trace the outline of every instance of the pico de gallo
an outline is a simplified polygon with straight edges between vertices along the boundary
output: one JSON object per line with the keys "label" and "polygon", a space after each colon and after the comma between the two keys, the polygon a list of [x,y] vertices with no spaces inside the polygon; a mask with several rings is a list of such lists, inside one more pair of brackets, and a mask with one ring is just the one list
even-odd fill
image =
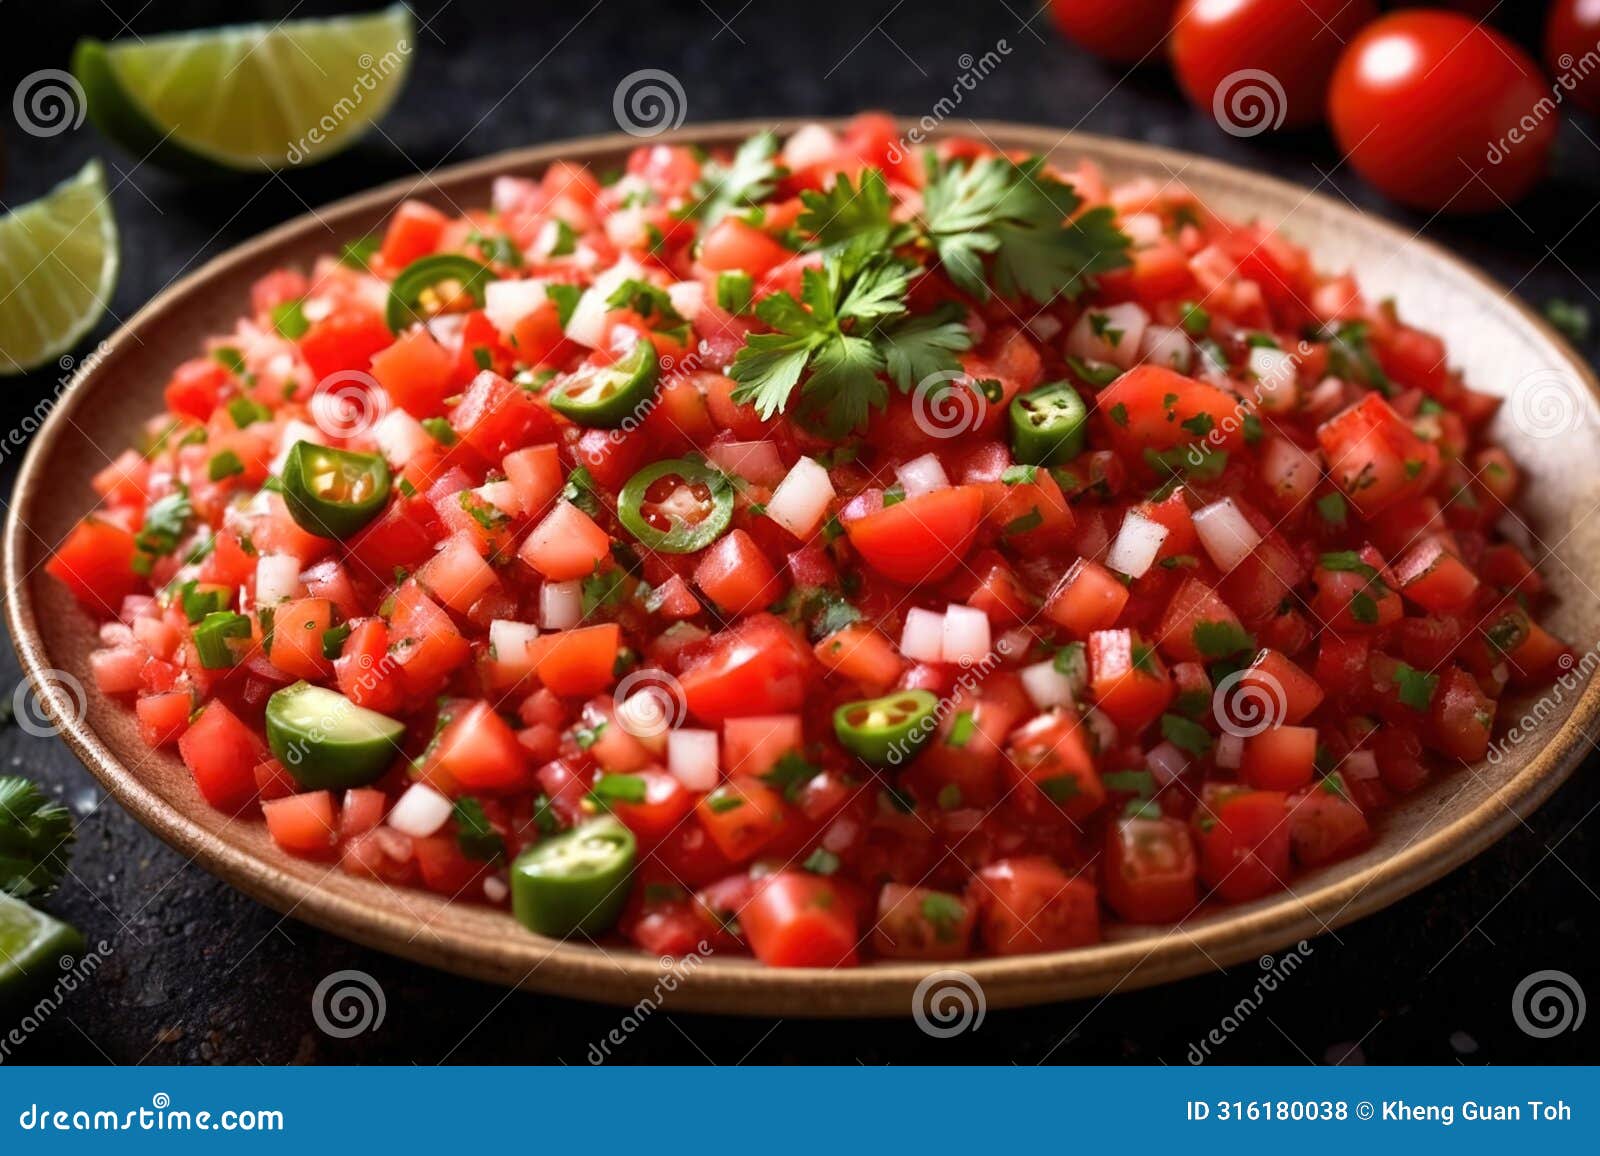
{"label": "pico de gallo", "polygon": [[132,703],[145,741],[178,752],[211,806],[261,820],[279,848],[361,876],[506,908],[531,931],[676,955],[703,944],[781,967],[1044,952],[1097,942],[1109,921],[1154,925],[1265,895],[1366,846],[1386,804],[1486,755],[1502,694],[1552,678],[1571,653],[1537,621],[1545,588],[1528,553],[1499,530],[1518,492],[1518,467],[1487,435],[1498,399],[1467,387],[1440,342],[1264,226],[1228,221],[1175,182],[1111,184],[1093,165],[1064,166],[956,137],[913,149],[881,115],[713,150],[643,143],[616,173],[557,163],[537,177],[502,176],[483,210],[403,202],[379,234],[258,280],[239,322],[175,369],[145,437],[94,478],[100,504],[60,543],[47,567],[103,625],[91,669],[99,690]]}

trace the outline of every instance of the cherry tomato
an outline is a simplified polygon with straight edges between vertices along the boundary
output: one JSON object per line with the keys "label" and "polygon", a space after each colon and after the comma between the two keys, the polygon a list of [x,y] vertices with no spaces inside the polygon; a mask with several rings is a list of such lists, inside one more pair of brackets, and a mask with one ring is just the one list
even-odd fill
{"label": "cherry tomato", "polygon": [[1095,55],[1119,63],[1139,63],[1160,47],[1169,27],[1176,0],[1120,0],[1111,4],[1101,0],[1052,0],[1051,9],[1056,25],[1064,35]]}
{"label": "cherry tomato", "polygon": [[1533,59],[1498,33],[1461,15],[1429,11],[1402,11],[1373,23],[1351,42],[1335,72],[1329,103],[1331,127],[1354,168],[1392,199],[1423,209],[1468,212],[1490,210],[1525,196],[1543,174],[1559,117],[1549,88]]}
{"label": "cherry tomato", "polygon": [[1600,69],[1592,55],[1600,44],[1600,0],[1556,0],[1550,7],[1545,30],[1544,47],[1544,62],[1558,86],[1582,107],[1593,113],[1600,114]]}
{"label": "cherry tomato", "polygon": [[1342,47],[1378,13],[1374,0],[1182,0],[1175,14],[1168,44],[1179,84],[1195,107],[1211,111],[1223,128],[1236,135],[1252,136],[1268,129],[1305,127],[1322,121],[1329,82]]}

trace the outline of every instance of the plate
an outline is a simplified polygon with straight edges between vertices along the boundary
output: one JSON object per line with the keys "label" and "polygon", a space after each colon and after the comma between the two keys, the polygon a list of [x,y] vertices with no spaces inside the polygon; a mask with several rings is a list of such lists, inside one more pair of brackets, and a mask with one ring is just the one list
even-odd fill
{"label": "plate", "polygon": [[[284,913],[373,948],[481,980],[623,1005],[669,990],[674,1009],[782,1016],[906,1015],[935,965],[890,963],[824,972],[765,968],[749,960],[707,955],[673,962],[632,951],[550,941],[527,933],[506,914],[387,886],[276,851],[262,823],[232,821],[203,802],[177,757],[141,746],[132,711],[95,693],[86,663],[97,629],[40,567],[90,503],[90,479],[161,404],[163,383],[176,363],[197,353],[204,336],[231,328],[255,278],[287,263],[306,264],[339,242],[372,233],[398,200],[412,195],[444,205],[486,205],[496,174],[534,175],[558,158],[614,168],[641,140],[616,134],[514,151],[373,190],[302,217],[228,252],[159,294],[84,364],[34,438],[19,475],[3,538],[7,619],[24,668],[69,745],[121,804],[158,836],[246,893]],[[1001,147],[1098,162],[1111,176],[1179,180],[1231,218],[1264,220],[1310,248],[1322,269],[1355,269],[1370,300],[1394,296],[1403,315],[1441,334],[1473,387],[1515,398],[1500,411],[1496,433],[1527,473],[1526,520],[1553,552],[1541,569],[1556,597],[1547,625],[1576,645],[1593,645],[1600,629],[1600,521],[1588,516],[1600,503],[1600,382],[1546,323],[1479,271],[1395,226],[1299,187],[1193,155],[1041,127],[979,122],[976,132]],[[1382,908],[1467,861],[1537,807],[1572,770],[1587,747],[1585,732],[1600,710],[1600,689],[1586,681],[1597,656],[1587,653],[1539,703],[1508,701],[1502,719],[1532,718],[1520,742],[1497,744],[1488,762],[1443,777],[1380,818],[1375,844],[1363,854],[1297,877],[1292,889],[1252,903],[1201,914],[1177,927],[1115,928],[1105,943],[1068,952],[962,962],[960,984],[979,986],[988,1007],[1004,1007],[1106,993],[1165,982],[1277,951]],[[732,145],[771,121],[703,125],[654,139]],[[70,672],[87,688],[80,696],[56,671]]]}

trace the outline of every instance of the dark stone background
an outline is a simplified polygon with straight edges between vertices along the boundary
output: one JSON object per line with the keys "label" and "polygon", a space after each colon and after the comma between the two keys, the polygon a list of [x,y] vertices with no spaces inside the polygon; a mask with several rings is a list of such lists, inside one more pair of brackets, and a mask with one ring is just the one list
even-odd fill
{"label": "dark stone background", "polygon": [[[619,78],[637,68],[667,68],[685,85],[690,122],[737,116],[843,114],[873,106],[919,116],[954,83],[961,53],[983,54],[1004,37],[1014,51],[967,99],[963,114],[1067,126],[1186,148],[1312,185],[1323,178],[1349,199],[1457,249],[1538,306],[1555,296],[1595,304],[1600,157],[1594,120],[1564,128],[1556,178],[1513,216],[1433,221],[1386,205],[1347,171],[1322,133],[1244,142],[1224,135],[1184,106],[1160,68],[1126,78],[1063,45],[1029,0],[846,0],[679,0],[501,4],[416,0],[426,20],[413,76],[398,109],[358,148],[316,168],[216,189],[187,186],[113,149],[89,126],[46,142],[19,134],[4,116],[6,163],[0,198],[8,207],[35,197],[97,153],[108,163],[123,240],[123,270],[113,309],[125,318],[172,277],[273,224],[376,183],[509,147],[614,129],[610,98]],[[584,1062],[590,1045],[620,1021],[615,1009],[489,988],[361,949],[260,907],[170,851],[108,800],[58,740],[33,738],[13,726],[0,733],[0,767],[41,778],[81,815],[76,875],[49,906],[115,950],[107,965],[11,1058],[19,1062]],[[1592,983],[1600,919],[1591,813],[1600,801],[1592,761],[1537,815],[1469,865],[1410,899],[1317,942],[1306,964],[1214,1054],[1217,1062],[1323,1063],[1349,1053],[1370,1062],[1553,1063],[1594,1060],[1600,1023],[1547,1041],[1526,1037],[1510,1018],[1511,991],[1531,971],[1558,967]],[[1249,965],[1155,990],[988,1016],[980,1029],[950,1041],[930,1040],[909,1023],[772,1021],[655,1014],[615,1054],[616,1062],[1098,1062],[1184,1063],[1187,1050],[1252,989],[1256,967]],[[154,32],[287,14],[291,5],[0,0],[0,96],[35,68],[64,66],[76,36]],[[315,1029],[308,1002],[319,979],[343,967],[370,971],[387,991],[388,1015],[380,1030],[342,1042]],[[9,429],[52,385],[51,373],[0,383],[0,421]],[[0,689],[8,695],[19,674],[10,647],[0,648]],[[296,16],[329,10],[323,3],[302,3]],[[0,478],[8,490],[16,461],[5,461]],[[1539,5],[1515,3],[1522,21]]]}

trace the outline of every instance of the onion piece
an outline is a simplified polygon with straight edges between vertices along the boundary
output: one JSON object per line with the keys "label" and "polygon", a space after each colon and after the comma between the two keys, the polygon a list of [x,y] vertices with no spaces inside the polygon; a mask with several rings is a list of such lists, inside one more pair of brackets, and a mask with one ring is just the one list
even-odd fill
{"label": "onion piece", "polygon": [[711,791],[718,785],[720,775],[719,766],[718,737],[715,731],[685,728],[669,732],[667,738],[668,771],[688,790],[699,792]]}
{"label": "onion piece", "polygon": [[1122,369],[1129,369],[1138,361],[1144,332],[1149,322],[1149,316],[1141,306],[1131,303],[1103,307],[1090,307],[1077,321],[1067,335],[1065,348],[1068,354],[1085,360],[1111,363]]}
{"label": "onion piece", "polygon": [[1297,365],[1294,356],[1285,350],[1257,345],[1250,350],[1248,368],[1256,380],[1256,402],[1262,410],[1268,412],[1291,412],[1298,405]]}
{"label": "onion piece", "polygon": [[1159,786],[1164,786],[1178,778],[1188,766],[1188,757],[1171,742],[1162,742],[1150,750],[1146,755],[1146,762]]}
{"label": "onion piece", "polygon": [[789,137],[782,150],[781,157],[784,167],[792,171],[798,171],[832,160],[840,147],[838,138],[833,131],[819,124],[805,124]]}
{"label": "onion piece", "polygon": [[530,661],[532,645],[539,635],[539,628],[533,624],[501,619],[491,621],[489,632],[489,642],[496,661],[517,665],[524,665]]}
{"label": "onion piece", "polygon": [[434,440],[414,417],[399,408],[390,408],[372,427],[372,437],[389,463],[396,467],[403,467],[417,455],[433,446]]}
{"label": "onion piece", "polygon": [[1142,361],[1187,373],[1192,365],[1195,349],[1187,334],[1181,328],[1151,324],[1145,331],[1141,342],[1140,355]]}
{"label": "onion piece", "polygon": [[1348,779],[1359,781],[1370,781],[1378,778],[1380,773],[1374,754],[1367,750],[1357,750],[1349,754],[1336,769]]}
{"label": "onion piece", "polygon": [[1096,708],[1091,708],[1084,713],[1083,723],[1089,731],[1093,741],[1093,750],[1097,752],[1108,751],[1115,747],[1119,739],[1119,735],[1116,725],[1109,717]]}
{"label": "onion piece", "polygon": [[504,514],[514,517],[522,513],[521,503],[515,488],[509,481],[502,480],[483,484],[470,492]]}
{"label": "onion piece", "polygon": [[702,282],[692,280],[676,282],[668,286],[667,293],[675,310],[688,321],[693,322],[702,310],[705,302],[705,288]]}
{"label": "onion piece", "polygon": [[630,279],[644,279],[644,269],[636,260],[625,256],[609,269],[599,275],[591,286],[583,292],[569,319],[564,332],[568,339],[594,349],[602,348],[605,338],[605,317],[611,308],[607,301],[624,282]]}
{"label": "onion piece", "polygon": [[492,875],[485,878],[482,885],[483,894],[488,901],[494,903],[502,903],[509,897],[509,887],[505,880],[497,876]]}
{"label": "onion piece", "polygon": [[730,441],[710,445],[706,452],[707,459],[726,473],[740,477],[758,485],[776,486],[784,479],[786,472],[776,446],[766,441]]}
{"label": "onion piece", "polygon": [[1126,514],[1118,534],[1105,559],[1105,565],[1132,578],[1142,577],[1152,566],[1162,545],[1169,534],[1169,528],[1130,509]]}
{"label": "onion piece", "polygon": [[907,498],[914,498],[924,494],[949,487],[950,481],[943,466],[936,454],[928,453],[905,463],[896,468],[896,474],[903,487]]}
{"label": "onion piece", "polygon": [[1242,737],[1227,732],[1218,737],[1214,750],[1214,759],[1217,766],[1224,769],[1236,769],[1241,765],[1244,741]]}
{"label": "onion piece", "polygon": [[807,538],[821,524],[835,493],[826,469],[810,457],[802,457],[779,484],[766,505],[766,515],[800,539]]}
{"label": "onion piece", "polygon": [[921,608],[912,608],[907,612],[899,649],[903,656],[913,661],[933,663],[943,661],[944,616]]}
{"label": "onion piece", "polygon": [[577,626],[583,615],[582,580],[572,580],[560,582],[547,582],[539,589],[540,625],[546,630],[568,630]]}
{"label": "onion piece", "polygon": [[483,312],[487,318],[502,335],[509,335],[517,323],[547,303],[546,280],[538,278],[488,282],[484,289],[485,301]]}
{"label": "onion piece", "polygon": [[990,653],[993,645],[989,617],[982,611],[961,604],[950,604],[944,616],[942,634],[942,660],[947,663],[958,663],[965,666],[977,663]]}
{"label": "onion piece", "polygon": [[305,591],[300,579],[301,564],[298,558],[285,554],[263,554],[257,560],[255,602],[256,606],[271,605],[284,601],[301,597]]}
{"label": "onion piece", "polygon": [[402,794],[389,813],[387,824],[400,832],[416,838],[425,838],[434,834],[443,827],[453,813],[453,804],[450,799],[425,783],[414,783]]}
{"label": "onion piece", "polygon": [[1035,706],[1041,710],[1047,710],[1057,706],[1068,707],[1075,705],[1072,683],[1068,677],[1056,669],[1052,661],[1047,660],[1024,668],[1019,672],[1024,689]]}
{"label": "onion piece", "polygon": [[1230,497],[1204,507],[1193,514],[1193,524],[1203,546],[1218,569],[1224,572],[1229,571],[1250,554],[1261,540],[1261,536]]}

